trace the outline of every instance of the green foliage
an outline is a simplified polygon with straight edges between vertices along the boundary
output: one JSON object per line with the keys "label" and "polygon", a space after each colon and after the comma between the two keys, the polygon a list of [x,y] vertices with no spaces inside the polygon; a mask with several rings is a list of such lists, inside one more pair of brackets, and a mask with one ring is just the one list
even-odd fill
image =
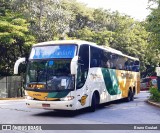
{"label": "green foliage", "polygon": [[150,98],[152,100],[156,102],[160,102],[160,93],[157,88],[151,87],[153,88],[149,88],[151,89],[149,90],[151,95]]}
{"label": "green foliage", "polygon": [[[145,60],[144,58],[145,66],[150,66],[149,69],[154,67],[159,66],[160,62],[160,0],[148,0],[150,3],[150,8],[151,12],[149,16],[148,16],[146,20],[143,24],[145,26],[146,30],[147,31],[149,36],[148,35],[147,41],[149,45],[147,46],[147,50],[145,56],[146,56]],[[157,7],[153,8],[152,9],[152,4],[157,5]],[[147,74],[147,71],[146,72]]]}
{"label": "green foliage", "polygon": [[13,72],[14,64],[18,57],[22,57],[27,55],[32,44],[35,43],[35,39],[34,36],[31,35],[28,28],[29,23],[27,23],[25,19],[21,18],[19,18],[19,14],[17,13],[12,14],[14,13],[7,11],[4,13],[7,15],[0,16],[0,56],[1,56],[0,61],[0,75],[11,75]]}
{"label": "green foliage", "polygon": [[113,40],[113,35],[114,33],[110,31],[99,31],[101,32],[92,31],[90,28],[86,27],[82,29],[77,31],[75,35],[76,38],[80,38],[81,40],[85,40],[94,42],[98,44],[99,45],[104,45],[109,46],[110,44]]}
{"label": "green foliage", "polygon": [[14,0],[13,5],[14,9],[19,12],[23,14],[23,15],[28,22],[30,22],[30,26],[29,28],[31,32],[35,35],[38,42],[46,41],[49,40],[53,40],[56,36],[61,34],[62,37],[67,31],[68,31],[70,22],[72,19],[72,15],[71,17],[70,11],[64,9],[62,6],[61,0],[55,1],[57,0]]}
{"label": "green foliage", "polygon": [[85,4],[79,3],[75,0],[29,0],[0,0],[0,39],[1,53],[0,53],[3,57],[1,60],[0,69],[9,73],[13,73],[12,72],[13,65],[17,57],[27,55],[29,52],[30,46],[35,42],[47,41],[52,40],[56,40],[60,39],[64,37],[68,39],[78,39],[90,41],[97,43],[99,45],[106,45],[121,51],[125,54],[136,57],[140,58],[141,64],[141,70],[147,72],[148,66],[155,66],[160,63],[160,44],[159,46],[160,38],[160,19],[159,0],[148,0],[157,4],[159,6],[155,9],[152,9],[152,13],[148,17],[147,21],[141,22],[136,21],[127,15],[123,15],[118,12],[112,12],[108,10],[88,8]]}
{"label": "green foliage", "polygon": [[[99,45],[104,45],[109,46],[118,50],[119,50],[128,55],[140,58],[142,66],[141,67],[142,70],[146,70],[144,66],[147,64],[151,64],[148,62],[149,58],[150,57],[146,56],[148,54],[148,50],[149,44],[148,42],[149,32],[147,32],[144,26],[139,22],[137,22],[127,16],[121,16],[120,14],[116,13],[110,13],[106,11],[102,12],[104,11],[100,9],[94,11],[94,14],[96,14],[96,18],[98,18],[98,15],[103,13],[104,17],[109,20],[106,22],[98,21],[98,19],[94,21],[96,21],[92,28],[85,26],[84,28],[70,32],[69,37],[70,35],[73,37],[84,40],[96,42]],[[112,18],[115,20],[114,23],[110,19]],[[153,60],[151,63],[153,62],[155,61]],[[98,13],[95,12],[98,11]]]}

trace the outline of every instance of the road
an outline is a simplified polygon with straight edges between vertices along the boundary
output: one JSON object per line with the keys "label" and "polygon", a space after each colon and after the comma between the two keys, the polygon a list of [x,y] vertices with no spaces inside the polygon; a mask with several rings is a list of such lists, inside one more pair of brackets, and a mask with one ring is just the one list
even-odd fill
{"label": "road", "polygon": [[[26,107],[25,104],[25,100],[1,100],[0,103],[0,124],[160,124],[160,108],[149,105],[146,101],[149,95],[149,93],[145,91],[146,92],[142,92],[136,96],[133,102],[125,102],[121,101],[108,103],[104,105],[99,107],[96,111],[97,112],[90,112],[86,109],[81,110],[76,113],[75,113],[71,111],[57,111],[38,109],[31,109]],[[128,131],[121,130],[120,133],[123,132],[127,133],[134,132],[136,133],[137,131]],[[67,132],[63,130],[59,131],[58,130],[54,132],[58,132],[60,133]],[[91,131],[89,130],[85,130],[87,131],[82,131],[88,133]],[[20,132],[32,132],[30,131],[17,131]],[[149,130],[144,131],[149,133],[152,131]],[[141,129],[137,132],[143,132]],[[46,132],[51,132],[53,133],[53,131],[48,131]],[[153,132],[159,132],[154,130]],[[75,131],[78,132],[83,132],[81,131]],[[101,132],[106,132],[104,131],[98,131]],[[68,131],[69,133],[73,131]],[[38,132],[36,131],[31,131],[34,132]],[[94,132],[97,133],[97,131]],[[112,132],[114,131],[109,131]]]}

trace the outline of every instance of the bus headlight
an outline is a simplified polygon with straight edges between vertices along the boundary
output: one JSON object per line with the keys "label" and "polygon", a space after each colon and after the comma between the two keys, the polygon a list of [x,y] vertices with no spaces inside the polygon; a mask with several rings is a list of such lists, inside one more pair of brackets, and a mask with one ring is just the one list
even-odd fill
{"label": "bus headlight", "polygon": [[74,99],[74,96],[68,96],[64,98],[59,99],[62,101],[69,101]]}
{"label": "bus headlight", "polygon": [[29,96],[25,96],[25,99],[29,100],[33,100],[34,98]]}

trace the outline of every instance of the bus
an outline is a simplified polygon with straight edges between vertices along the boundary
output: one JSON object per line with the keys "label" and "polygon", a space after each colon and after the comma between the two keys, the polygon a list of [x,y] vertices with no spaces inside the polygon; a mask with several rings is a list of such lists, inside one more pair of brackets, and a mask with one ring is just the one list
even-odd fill
{"label": "bus", "polygon": [[114,48],[100,46],[92,42],[85,41],[79,40],[61,40],[55,41],[44,42],[33,45],[28,59],[24,58],[19,58],[16,62],[14,66],[14,73],[18,75],[18,70],[19,64],[23,62],[27,62],[26,80],[25,87],[25,93],[26,105],[29,107],[34,108],[62,110],[78,110],[84,108],[89,107],[90,111],[95,111],[98,105],[104,103],[124,98],[127,101],[131,101],[134,99],[134,95],[138,94],[140,91],[140,86],[139,59],[124,54],[120,51],[113,49]]}

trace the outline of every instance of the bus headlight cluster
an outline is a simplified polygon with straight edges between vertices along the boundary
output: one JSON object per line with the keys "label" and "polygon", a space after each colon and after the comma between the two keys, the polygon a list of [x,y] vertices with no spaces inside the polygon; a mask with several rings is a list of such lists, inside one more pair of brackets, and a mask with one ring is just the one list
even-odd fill
{"label": "bus headlight cluster", "polygon": [[68,96],[64,98],[59,99],[62,101],[69,101],[74,99],[74,96]]}
{"label": "bus headlight cluster", "polygon": [[25,99],[30,100],[32,100],[35,99],[29,96],[25,96]]}

